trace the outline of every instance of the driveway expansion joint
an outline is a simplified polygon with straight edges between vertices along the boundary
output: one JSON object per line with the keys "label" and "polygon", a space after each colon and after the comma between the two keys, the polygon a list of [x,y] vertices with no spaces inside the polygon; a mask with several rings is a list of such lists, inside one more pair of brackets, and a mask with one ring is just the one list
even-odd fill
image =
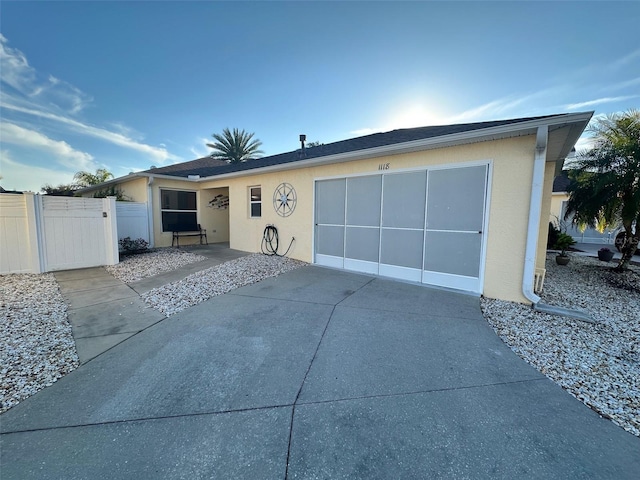
{"label": "driveway expansion joint", "polygon": [[492,383],[446,388],[440,388],[403,392],[383,394],[376,394],[350,397],[336,398],[324,400],[310,401],[302,401],[295,404],[297,405],[314,405],[354,401],[370,399],[385,398],[419,395],[433,393],[478,389],[490,387],[495,387],[509,385],[514,385],[549,380],[545,377],[541,378],[535,378]]}
{"label": "driveway expansion joint", "polygon": [[290,461],[291,447],[293,432],[295,409],[306,380],[324,338],[333,316],[337,305],[334,305],[326,323],[313,355],[301,383],[292,406],[291,416],[288,441],[286,461],[285,480],[288,478],[288,473]]}
{"label": "driveway expansion joint", "polygon": [[225,295],[248,298],[255,298],[267,300],[275,300],[285,302],[306,304],[315,305],[333,306],[337,304],[331,303],[313,302],[304,300],[286,299],[279,298],[275,298],[271,296],[263,296],[252,294],[251,295],[247,294],[237,293],[235,289],[224,294]]}
{"label": "driveway expansion joint", "polygon": [[211,416],[260,411],[294,407],[293,404],[278,404],[265,406],[215,411],[200,412],[171,415],[167,415],[152,417],[145,417],[89,423],[36,428],[32,429],[22,429],[4,432],[0,432],[0,436],[22,433],[27,433],[68,429],[100,426],[113,425],[132,423],[139,423],[174,419],[194,417]]}

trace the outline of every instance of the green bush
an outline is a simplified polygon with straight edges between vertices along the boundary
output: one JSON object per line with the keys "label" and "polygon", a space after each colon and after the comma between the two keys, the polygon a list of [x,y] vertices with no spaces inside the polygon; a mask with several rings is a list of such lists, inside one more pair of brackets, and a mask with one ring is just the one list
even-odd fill
{"label": "green bush", "polygon": [[149,245],[147,241],[142,238],[140,238],[133,240],[129,237],[119,239],[119,244],[120,248],[123,253],[128,254],[142,253],[147,251]]}
{"label": "green bush", "polygon": [[553,249],[555,246],[559,236],[561,232],[560,230],[553,222],[549,222],[548,238],[547,245],[547,249]]}
{"label": "green bush", "polygon": [[565,233],[559,233],[558,238],[554,246],[554,249],[561,250],[561,255],[566,255],[566,250],[571,246],[577,243],[571,236]]}

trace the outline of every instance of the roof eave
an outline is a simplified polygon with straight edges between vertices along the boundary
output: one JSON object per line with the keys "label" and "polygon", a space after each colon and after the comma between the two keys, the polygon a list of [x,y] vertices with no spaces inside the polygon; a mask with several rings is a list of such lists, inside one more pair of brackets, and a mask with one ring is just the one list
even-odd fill
{"label": "roof eave", "polygon": [[111,185],[115,185],[139,178],[157,178],[171,180],[177,180],[191,182],[197,182],[201,179],[197,179],[164,174],[156,174],[148,172],[135,172],[122,177],[115,178],[97,185],[86,187],[77,191],[76,193],[87,193],[100,190]]}
{"label": "roof eave", "polygon": [[211,176],[203,177],[196,181],[201,182],[233,178],[249,175],[303,168],[392,155],[460,145],[482,141],[494,140],[526,135],[535,135],[538,127],[546,125],[550,127],[566,125],[572,125],[571,132],[563,143],[563,148],[558,153],[563,156],[552,159],[548,157],[548,161],[557,161],[566,157],[588,123],[594,112],[582,112],[574,114],[565,114],[542,119],[532,120],[441,136],[361,150],[268,166]]}

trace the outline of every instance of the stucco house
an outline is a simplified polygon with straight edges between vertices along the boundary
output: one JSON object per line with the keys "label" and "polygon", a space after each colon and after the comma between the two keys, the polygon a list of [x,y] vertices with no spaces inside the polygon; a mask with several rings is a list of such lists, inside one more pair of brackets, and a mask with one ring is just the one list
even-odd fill
{"label": "stucco house", "polygon": [[552,190],[552,194],[549,221],[571,236],[576,241],[582,243],[605,244],[614,244],[616,235],[621,228],[617,225],[605,229],[601,232],[591,227],[581,229],[572,223],[571,216],[565,220],[565,215],[569,198],[568,188],[572,181],[568,176],[568,172],[564,169],[554,180]]}
{"label": "stucco house", "polygon": [[231,248],[259,253],[265,227],[274,224],[285,247],[295,238],[287,256],[315,264],[428,284],[523,303],[535,303],[540,299],[534,292],[534,275],[543,271],[553,181],[594,112],[586,112],[463,124],[402,129],[306,148],[303,141],[298,150],[237,164],[222,164],[207,158],[131,174],[82,191],[83,196],[91,196],[94,191],[113,184],[133,201],[146,202],[150,212],[150,232],[154,246],[171,246],[171,223],[196,222],[207,230],[209,242],[229,242]]}

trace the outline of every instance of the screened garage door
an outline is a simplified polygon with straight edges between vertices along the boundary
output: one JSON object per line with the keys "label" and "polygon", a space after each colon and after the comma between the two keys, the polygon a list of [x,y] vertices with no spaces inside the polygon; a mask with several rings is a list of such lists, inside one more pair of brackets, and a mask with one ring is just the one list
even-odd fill
{"label": "screened garage door", "polygon": [[437,169],[323,180],[316,181],[315,260],[317,264],[481,293],[484,234],[488,164]]}

